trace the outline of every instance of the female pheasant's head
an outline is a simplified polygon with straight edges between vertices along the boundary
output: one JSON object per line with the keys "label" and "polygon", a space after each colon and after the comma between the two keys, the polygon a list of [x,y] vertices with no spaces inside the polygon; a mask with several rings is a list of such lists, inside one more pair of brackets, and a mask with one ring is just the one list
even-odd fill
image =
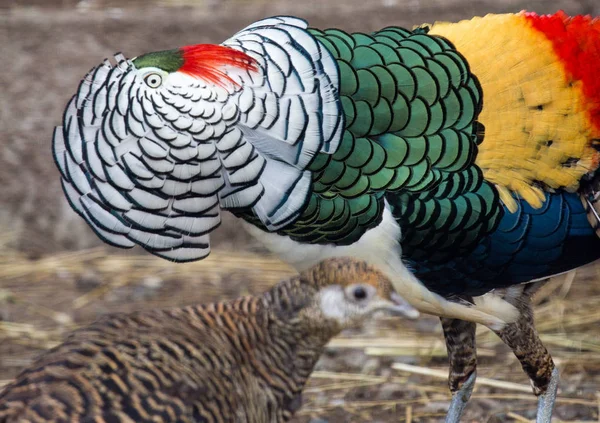
{"label": "female pheasant's head", "polygon": [[53,149],[56,162],[62,175],[63,187],[71,205],[107,243],[127,248],[138,244],[155,254],[178,261],[197,260],[209,254],[208,234],[220,223],[220,208],[251,208],[268,229],[275,229],[299,216],[312,179],[305,168],[319,150],[334,149],[341,136],[340,104],[337,95],[337,69],[332,58],[326,55],[306,29],[305,22],[291,18],[273,18],[252,25],[220,45],[202,44],[145,54],[131,60],[118,53],[115,66],[106,60],[87,74],[65,110],[62,126],[55,129]]}

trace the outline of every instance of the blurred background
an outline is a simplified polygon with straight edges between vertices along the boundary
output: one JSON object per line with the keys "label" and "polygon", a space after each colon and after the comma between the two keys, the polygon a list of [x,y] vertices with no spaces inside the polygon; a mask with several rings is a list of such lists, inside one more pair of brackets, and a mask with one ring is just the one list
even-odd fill
{"label": "blurred background", "polygon": [[[594,0],[351,0],[345,1],[233,0],[0,0],[0,384],[4,383],[42,351],[60,342],[64,333],[105,313],[204,302],[256,292],[292,273],[291,269],[267,254],[229,218],[212,237],[214,252],[205,262],[177,265],[151,257],[140,250],[120,250],[104,247],[84,222],[72,211],[64,199],[50,151],[53,127],[61,122],[62,111],[84,74],[106,57],[120,51],[130,58],[146,52],[199,43],[218,43],[253,21],[281,13],[305,18],[315,28],[339,27],[349,31],[370,32],[389,25],[407,26],[439,20],[453,21],[489,13],[517,12],[523,9],[549,14],[563,8],[567,13],[600,15],[600,2]],[[387,321],[339,337],[331,344],[307,390],[305,405],[295,422],[335,422],[440,421],[448,404],[446,355],[438,319],[426,317],[416,322]],[[600,267],[591,266],[550,282],[536,298],[538,329],[562,370],[562,392],[555,415],[562,421],[600,421]],[[464,421],[530,421],[536,401],[516,360],[494,335],[483,329],[479,333],[480,377],[489,378],[479,382]]]}

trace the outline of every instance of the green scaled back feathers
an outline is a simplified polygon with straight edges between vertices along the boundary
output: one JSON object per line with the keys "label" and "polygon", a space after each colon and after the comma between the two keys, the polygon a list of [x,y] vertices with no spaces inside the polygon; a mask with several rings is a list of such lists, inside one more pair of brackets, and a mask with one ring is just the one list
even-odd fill
{"label": "green scaled back feathers", "polygon": [[331,52],[338,64],[340,75],[340,95],[346,120],[342,143],[334,155],[320,153],[309,167],[313,174],[313,193],[305,210],[296,222],[279,232],[300,242],[350,244],[358,240],[366,230],[379,224],[386,199],[403,231],[402,249],[412,255],[431,254],[431,243],[444,248],[448,242],[458,251],[455,236],[460,236],[466,248],[471,248],[470,241],[494,228],[500,213],[496,191],[483,180],[483,175],[474,163],[478,144],[482,138],[482,129],[476,120],[482,104],[481,90],[466,61],[447,40],[436,36],[429,36],[423,28],[412,31],[396,27],[389,27],[370,35],[359,33],[351,34],[335,29],[323,31],[312,29],[311,33]]}

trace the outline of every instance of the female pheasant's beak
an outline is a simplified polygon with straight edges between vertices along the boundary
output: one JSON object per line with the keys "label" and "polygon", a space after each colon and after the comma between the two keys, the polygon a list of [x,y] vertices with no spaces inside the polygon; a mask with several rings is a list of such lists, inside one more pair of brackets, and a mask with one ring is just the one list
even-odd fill
{"label": "female pheasant's beak", "polygon": [[420,316],[420,312],[405,300],[404,298],[394,291],[391,291],[389,298],[391,304],[386,309],[389,313],[400,316],[410,319],[415,319]]}
{"label": "female pheasant's beak", "polygon": [[374,272],[373,274],[378,281],[377,286],[378,293],[383,303],[381,308],[388,313],[410,319],[415,319],[420,316],[420,312],[415,308],[396,291],[389,278],[378,272]]}

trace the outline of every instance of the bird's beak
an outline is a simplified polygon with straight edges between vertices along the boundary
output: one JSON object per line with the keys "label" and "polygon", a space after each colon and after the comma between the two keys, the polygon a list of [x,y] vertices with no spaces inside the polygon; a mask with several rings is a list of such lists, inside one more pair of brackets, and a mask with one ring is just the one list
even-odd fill
{"label": "bird's beak", "polygon": [[397,292],[389,279],[385,276],[381,275],[378,282],[379,288],[379,292],[385,305],[382,308],[387,312],[391,314],[413,320],[420,316],[420,312],[407,301]]}
{"label": "bird's beak", "polygon": [[409,319],[413,320],[420,316],[420,312],[404,299],[402,296],[395,292],[391,292],[389,296],[389,306],[385,308],[389,313]]}

